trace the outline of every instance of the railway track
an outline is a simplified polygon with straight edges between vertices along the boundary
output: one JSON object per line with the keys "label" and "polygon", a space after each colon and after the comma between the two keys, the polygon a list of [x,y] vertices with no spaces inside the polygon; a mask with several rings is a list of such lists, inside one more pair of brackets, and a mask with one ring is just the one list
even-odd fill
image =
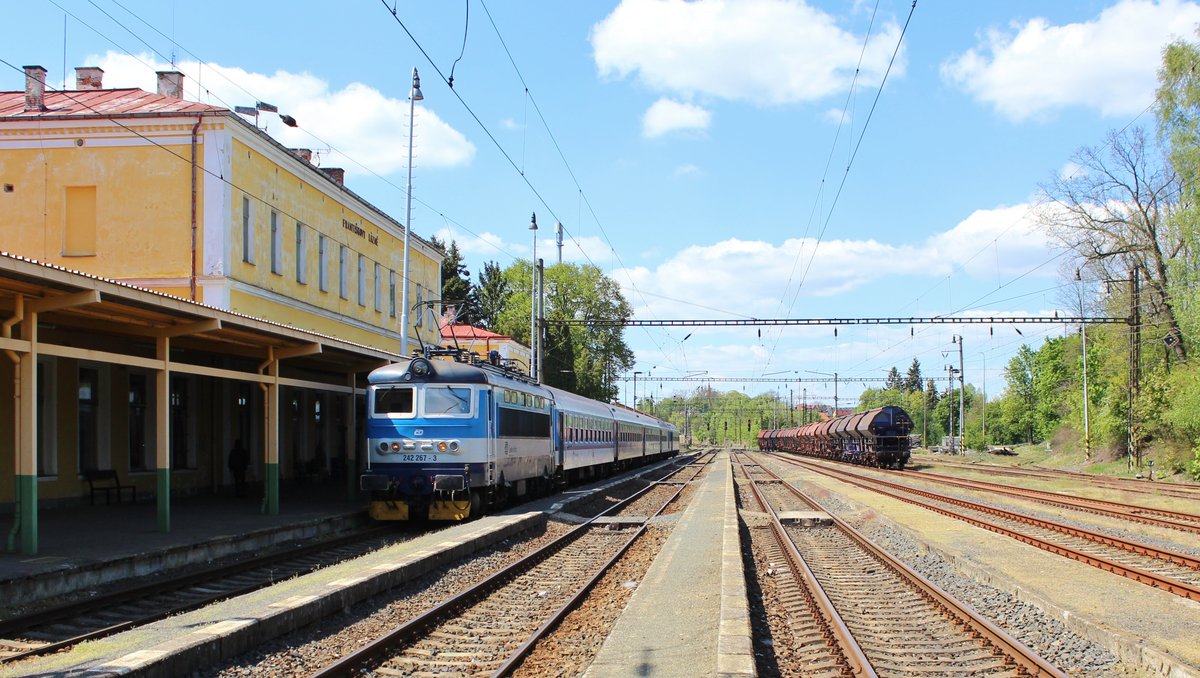
{"label": "railway track", "polygon": [[245,594],[368,552],[394,540],[395,528],[383,527],[364,530],[340,537],[145,585],[104,594],[85,600],[17,617],[0,622],[0,664],[61,650],[85,641],[100,638],[218,601]]}
{"label": "railway track", "polygon": [[1187,485],[1121,478],[1054,469],[1004,466],[992,464],[979,464],[939,458],[930,463],[1008,477],[1024,477],[1045,480],[1059,480],[1066,479],[1078,481],[1094,486],[1134,493],[1200,500],[1200,485]]}
{"label": "railway track", "polygon": [[[589,590],[645,531],[649,520],[665,510],[681,493],[685,485],[703,471],[702,465],[690,464],[680,468],[552,542],[462,592],[438,604],[379,637],[357,651],[317,671],[313,676],[346,676],[369,672],[375,675],[405,675],[439,673],[509,675],[540,640],[586,597]],[[636,513],[647,509],[648,504],[656,504],[651,513]]]}
{"label": "railway track", "polygon": [[1187,555],[1053,521],[1043,519],[932,492],[837,468],[829,467],[804,460],[773,456],[772,458],[918,506],[925,508],[1016,539],[1044,550],[1076,560],[1192,600],[1200,601],[1200,560]]}
{"label": "railway track", "polygon": [[1064,675],[1057,668],[887,553],[840,519],[830,515],[811,526],[783,525],[778,514],[798,508],[823,512],[819,505],[766,468],[737,460],[756,505],[771,518],[771,530],[777,545],[769,557],[782,554],[778,562],[787,562],[794,585],[782,586],[796,651],[789,661],[799,664],[797,672],[805,676],[944,675]]}
{"label": "railway track", "polygon": [[1065,494],[943,475],[927,472],[903,471],[893,472],[896,475],[903,478],[932,480],[940,484],[1016,497],[1050,505],[1118,518],[1130,521],[1189,532],[1200,533],[1200,515]]}

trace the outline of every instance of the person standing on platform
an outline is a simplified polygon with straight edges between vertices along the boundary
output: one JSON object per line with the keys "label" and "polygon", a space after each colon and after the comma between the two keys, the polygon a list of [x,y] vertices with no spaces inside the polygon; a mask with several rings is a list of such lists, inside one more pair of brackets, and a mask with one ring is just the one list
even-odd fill
{"label": "person standing on platform", "polygon": [[248,452],[243,445],[241,439],[237,439],[230,453],[228,463],[228,467],[232,474],[235,482],[235,497],[245,497],[246,475],[246,471],[249,464],[249,456]]}

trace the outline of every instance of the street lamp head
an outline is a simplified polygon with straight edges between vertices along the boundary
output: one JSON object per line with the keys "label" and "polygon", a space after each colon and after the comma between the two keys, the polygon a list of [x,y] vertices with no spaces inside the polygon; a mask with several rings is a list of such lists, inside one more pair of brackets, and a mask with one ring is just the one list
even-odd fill
{"label": "street lamp head", "polygon": [[424,98],[420,88],[420,80],[418,72],[415,67],[413,70],[413,78],[412,89],[410,93],[410,99],[413,101],[422,101]]}
{"label": "street lamp head", "polygon": [[538,226],[536,220],[536,213],[532,213],[531,222],[531,226],[530,224],[529,230],[536,231],[538,230]]}

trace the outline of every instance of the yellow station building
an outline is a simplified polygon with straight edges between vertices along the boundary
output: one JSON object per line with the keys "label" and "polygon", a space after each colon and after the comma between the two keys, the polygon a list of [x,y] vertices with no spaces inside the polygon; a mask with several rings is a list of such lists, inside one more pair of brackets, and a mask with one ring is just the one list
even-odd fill
{"label": "yellow station building", "polygon": [[[77,68],[76,90],[46,92],[46,69],[29,66],[25,92],[0,92],[0,252],[45,266],[51,279],[73,272],[156,293],[153,304],[181,309],[155,325],[157,336],[182,336],[178,323],[201,328],[262,320],[254,340],[173,346],[153,360],[121,358],[124,337],[135,336],[136,313],[93,314],[57,328],[50,322],[30,323],[26,310],[63,308],[66,300],[18,285],[6,296],[0,283],[0,341],[9,357],[0,359],[0,402],[18,401],[14,407],[0,407],[0,430],[12,428],[17,435],[0,435],[0,503],[35,511],[39,505],[87,500],[86,472],[110,469],[142,491],[159,495],[160,506],[173,493],[220,491],[232,482],[223,459],[237,439],[252,451],[251,477],[265,482],[268,496],[281,479],[337,472],[353,476],[355,406],[364,370],[438,341],[441,250],[415,234],[410,237],[410,298],[401,300],[405,227],[344,186],[342,170],[315,167],[307,150],[287,148],[230,109],[184,100],[182,73],[160,71],[158,92],[104,88],[100,68]],[[336,346],[342,358],[290,368],[280,361]],[[405,304],[410,309],[409,345],[401,350],[399,322]],[[274,353],[268,336],[275,325],[290,339]],[[192,351],[187,367],[171,370],[178,351]],[[281,390],[272,396],[265,385],[273,368]],[[38,408],[22,410],[21,398],[37,400]],[[52,348],[36,352],[38,334]],[[16,483],[2,480],[15,468]]]}

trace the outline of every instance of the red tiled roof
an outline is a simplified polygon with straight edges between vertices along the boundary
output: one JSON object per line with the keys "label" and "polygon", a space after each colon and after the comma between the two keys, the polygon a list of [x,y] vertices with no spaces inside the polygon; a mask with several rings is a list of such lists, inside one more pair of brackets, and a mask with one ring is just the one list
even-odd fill
{"label": "red tiled roof", "polygon": [[122,115],[170,115],[212,112],[228,112],[227,108],[184,100],[148,92],[135,88],[125,89],[76,90],[70,91],[46,92],[44,99],[46,110],[26,112],[24,92],[0,92],[0,118],[32,118],[52,116],[88,117]]}
{"label": "red tiled roof", "polygon": [[441,336],[445,339],[458,338],[456,339],[501,340],[507,340],[512,338],[507,335],[502,335],[485,329],[464,324],[451,324],[441,323]]}

